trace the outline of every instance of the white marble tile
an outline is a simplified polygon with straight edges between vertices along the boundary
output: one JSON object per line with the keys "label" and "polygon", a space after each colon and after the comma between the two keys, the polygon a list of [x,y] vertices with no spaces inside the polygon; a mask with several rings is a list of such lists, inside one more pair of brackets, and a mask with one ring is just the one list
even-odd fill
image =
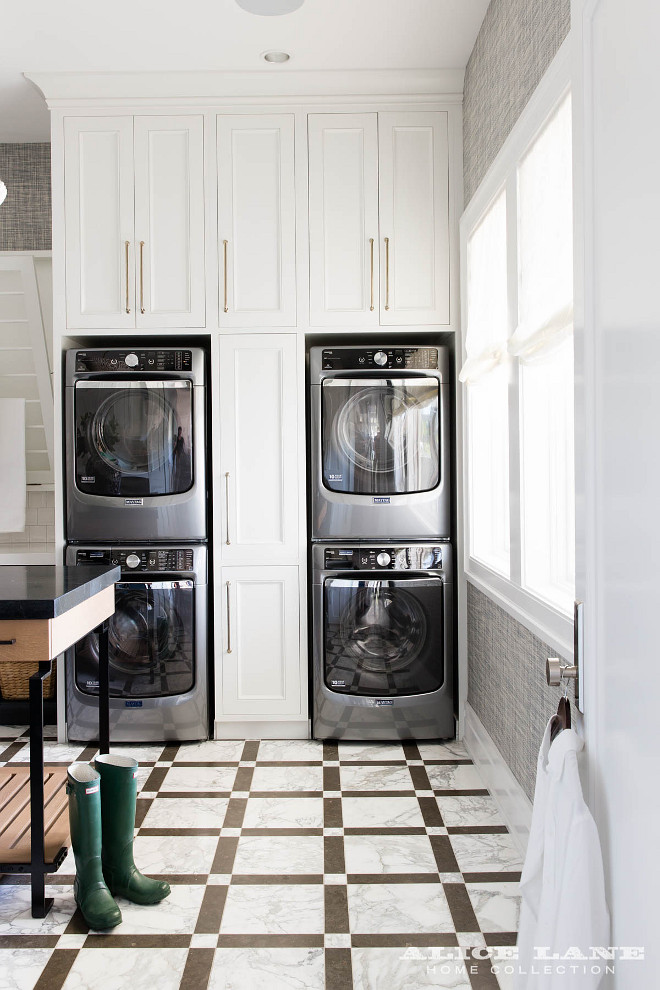
{"label": "white marble tile", "polygon": [[80,950],[63,985],[63,990],[115,990],[129,986],[133,990],[153,990],[154,986],[161,990],[178,990],[185,966],[188,950],[184,948],[160,948],[156,951],[148,949],[132,948],[91,948]]}
{"label": "white marble tile", "polygon": [[352,761],[363,762],[387,762],[395,760],[405,762],[405,756],[402,744],[371,742],[373,743],[353,742],[341,742],[337,743],[340,762]]}
{"label": "white marble tile", "polygon": [[244,740],[209,740],[200,742],[185,742],[180,744],[174,762],[204,763],[227,762],[238,762],[241,758],[244,746]]}
{"label": "white marble tile", "polygon": [[360,934],[415,933],[454,932],[454,925],[442,884],[348,884],[348,903],[351,933]]}
{"label": "white marble tile", "polygon": [[174,874],[209,874],[218,841],[214,836],[148,836],[137,835],[134,844],[134,858],[139,870],[147,875]]}
{"label": "white marble tile", "polygon": [[137,776],[136,780],[137,784],[138,794],[142,792],[149,778],[153,768],[143,765],[138,767]]}
{"label": "white marble tile", "polygon": [[507,970],[514,968],[515,964],[511,963],[500,962],[494,964],[496,975],[500,990],[514,990],[515,985],[513,972],[508,972]]}
{"label": "white marble tile", "polygon": [[47,884],[46,895],[54,898],[54,903],[46,918],[40,919],[31,917],[31,898],[29,885],[19,885],[1,884],[0,889],[0,936],[27,934],[36,935],[62,935],[76,908],[71,885],[63,885]]}
{"label": "white marble tile", "polygon": [[262,875],[269,874],[322,874],[324,866],[323,836],[243,836],[239,840],[233,873],[238,874]]}
{"label": "white marble tile", "polygon": [[[74,762],[78,761],[85,748],[84,744],[61,744],[54,742],[44,741],[43,749],[45,763],[60,763],[68,765]],[[15,756],[11,762],[16,762],[20,763],[29,762],[30,758],[29,753],[29,745],[25,745],[21,751]]]}
{"label": "white marble tile", "polygon": [[488,825],[503,825],[504,821],[496,804],[489,795],[477,796],[452,796],[438,795],[436,800],[446,826],[451,827]]}
{"label": "white marble tile", "polygon": [[143,828],[221,828],[223,823],[228,803],[228,798],[197,798],[193,794],[186,798],[158,798],[152,803],[142,824]]}
{"label": "white marble tile", "polygon": [[424,827],[424,821],[417,798],[404,796],[402,797],[345,797],[342,802],[343,823],[345,828],[364,827]]}
{"label": "white marble tile", "polygon": [[324,890],[321,884],[281,885],[231,885],[228,891],[220,928],[220,934],[324,934]]}
{"label": "white marble tile", "polygon": [[335,933],[326,933],[324,936],[324,946],[327,948],[351,948],[351,937],[349,934]]}
{"label": "white marble tile", "polygon": [[506,882],[492,883],[466,884],[467,890],[482,932],[514,932],[518,930],[520,902],[519,887],[518,883]]}
{"label": "white marble tile", "polygon": [[53,949],[7,949],[0,949],[0,977],[2,990],[32,990],[46,965]]}
{"label": "white marble tile", "polygon": [[257,757],[258,762],[272,761],[277,762],[323,761],[323,743],[311,740],[261,740]]}
{"label": "white marble tile", "polygon": [[434,956],[433,950],[421,948],[408,949],[397,947],[389,948],[358,948],[352,950],[353,990],[383,990],[384,986],[402,990],[423,990],[428,987],[437,990],[471,990],[471,983],[464,964],[460,960],[445,962]]}
{"label": "white marble tile", "polygon": [[15,740],[26,731],[27,726],[0,725],[0,739],[9,741],[9,743]]}
{"label": "white marble tile", "polygon": [[217,935],[207,934],[195,934],[191,935],[190,948],[211,948],[215,949],[217,945]]}
{"label": "white marble tile", "polygon": [[166,743],[150,744],[136,744],[130,743],[120,744],[111,743],[110,750],[111,754],[119,754],[129,756],[136,760],[138,764],[149,763],[156,763],[160,758]]}
{"label": "white marble tile", "polygon": [[486,948],[486,941],[483,935],[475,932],[457,932],[456,934],[459,946],[470,948]]}
{"label": "white marble tile", "polygon": [[340,770],[340,775],[342,790],[359,791],[390,791],[415,790],[408,767],[349,766],[343,765]]}
{"label": "white marble tile", "polygon": [[522,870],[522,859],[509,834],[449,834],[450,841],[461,872],[497,872],[518,871]]}
{"label": "white marble tile", "polygon": [[122,914],[122,922],[112,930],[115,935],[138,935],[193,934],[205,890],[204,885],[193,885],[173,884],[168,896],[159,903],[152,905],[137,905],[120,896],[115,899]]}
{"label": "white marble tile", "polygon": [[418,742],[417,746],[423,760],[437,760],[470,759],[469,754],[463,743],[456,740],[448,740],[448,741],[436,743],[424,742]]}
{"label": "white marble tile", "polygon": [[324,990],[325,981],[324,952],[322,948],[307,949],[297,948],[263,948],[229,949],[223,948],[216,950],[207,990]]}
{"label": "white marble tile", "polygon": [[225,768],[197,766],[191,767],[181,767],[173,766],[167,773],[161,787],[161,791],[178,792],[192,792],[196,791],[209,792],[215,791],[226,792],[231,791],[236,774],[236,768]]}
{"label": "white marble tile", "polygon": [[424,835],[407,836],[403,835],[351,835],[344,838],[346,869],[347,874],[377,874],[400,873],[408,874],[437,872],[437,866],[428,836]]}
{"label": "white marble tile", "polygon": [[323,828],[323,801],[321,797],[307,798],[285,797],[281,798],[249,798],[243,823],[243,828]]}
{"label": "white marble tile", "polygon": [[449,765],[447,766],[427,766],[427,774],[432,787],[439,790],[448,789],[462,790],[473,789],[484,789],[485,785],[474,765]]}
{"label": "white marble tile", "polygon": [[310,766],[266,767],[256,766],[252,780],[251,791],[322,791],[323,785],[323,774],[322,767]]}

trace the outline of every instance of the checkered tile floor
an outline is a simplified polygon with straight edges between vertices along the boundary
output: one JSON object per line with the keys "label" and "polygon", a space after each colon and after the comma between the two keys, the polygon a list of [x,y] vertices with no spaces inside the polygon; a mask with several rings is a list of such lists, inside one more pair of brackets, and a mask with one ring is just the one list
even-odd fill
{"label": "checkered tile floor", "polygon": [[[30,918],[28,878],[0,878],[0,985],[3,990],[112,990],[129,986],[135,990],[335,990],[415,990],[428,987],[474,990],[509,989],[503,977],[494,975],[485,948],[515,944],[521,860],[494,803],[460,743],[377,744],[247,740],[174,745],[111,746],[112,751],[128,751],[140,761],[135,860],[144,873],[169,880],[172,894],[158,906],[140,907],[119,899],[124,922],[109,934],[90,933],[75,908],[72,889],[75,868],[71,852],[49,888],[56,903],[45,921]],[[0,730],[0,764],[28,761],[27,735],[20,728]],[[94,758],[94,748],[46,742],[45,760],[62,764]]]}

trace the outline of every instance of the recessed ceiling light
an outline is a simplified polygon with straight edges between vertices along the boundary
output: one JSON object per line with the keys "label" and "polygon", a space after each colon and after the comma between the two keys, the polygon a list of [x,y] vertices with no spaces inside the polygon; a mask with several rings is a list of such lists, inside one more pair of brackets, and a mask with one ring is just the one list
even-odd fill
{"label": "recessed ceiling light", "polygon": [[267,51],[263,55],[264,60],[270,63],[283,63],[289,60],[290,56],[288,53],[280,51]]}
{"label": "recessed ceiling light", "polygon": [[240,7],[248,12],[265,16],[273,16],[291,13],[301,7],[304,0],[235,0]]}

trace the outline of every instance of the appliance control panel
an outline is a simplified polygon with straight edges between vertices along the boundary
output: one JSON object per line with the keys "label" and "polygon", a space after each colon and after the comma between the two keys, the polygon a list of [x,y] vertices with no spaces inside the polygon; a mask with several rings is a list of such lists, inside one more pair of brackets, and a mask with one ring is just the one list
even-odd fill
{"label": "appliance control panel", "polygon": [[438,366],[438,349],[434,347],[397,347],[343,348],[324,349],[322,353],[322,370],[339,370],[388,369],[399,369],[436,370]]}
{"label": "appliance control panel", "polygon": [[106,350],[96,349],[76,352],[75,372],[129,372],[141,373],[147,371],[163,372],[172,371],[190,371],[192,367],[192,351],[169,348],[156,350],[144,349],[114,349]]}
{"label": "appliance control panel", "polygon": [[171,548],[141,547],[132,549],[123,547],[119,548],[78,549],[76,555],[76,561],[77,565],[88,564],[106,564],[110,566],[120,566],[124,571],[147,572],[168,572],[191,571],[193,567],[193,550],[186,548]]}
{"label": "appliance control panel", "polygon": [[398,546],[346,548],[340,546],[325,548],[324,565],[326,570],[441,570],[443,563],[443,547],[436,545],[415,545],[402,547]]}

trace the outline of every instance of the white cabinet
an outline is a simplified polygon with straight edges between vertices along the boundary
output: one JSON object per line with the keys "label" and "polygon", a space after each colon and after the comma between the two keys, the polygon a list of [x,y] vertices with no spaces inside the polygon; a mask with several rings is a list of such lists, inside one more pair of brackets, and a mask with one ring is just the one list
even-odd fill
{"label": "white cabinet", "polygon": [[298,435],[299,379],[297,365],[297,339],[295,334],[235,334],[221,337],[219,349],[220,445],[222,515],[221,550],[223,562],[256,563],[295,561],[299,560],[299,458]]}
{"label": "white cabinet", "polygon": [[222,617],[222,668],[217,708],[218,716],[243,716],[247,718],[281,716],[301,717],[305,708],[302,695],[298,566],[242,567],[238,566],[224,567],[221,573],[221,592],[224,599],[220,612]]}
{"label": "white cabinet", "polygon": [[64,123],[66,277],[67,326],[71,328],[144,329],[205,327],[204,224],[204,156],[203,115],[171,116],[66,117]]}
{"label": "white cabinet", "polygon": [[382,325],[449,324],[449,244],[448,113],[404,111],[360,114],[312,114],[308,117],[310,230],[310,322],[312,326],[348,326],[364,328]]}
{"label": "white cabinet", "polygon": [[296,325],[294,128],[294,114],[274,115],[221,115],[217,122],[219,280],[219,325],[228,328],[283,327]]}

